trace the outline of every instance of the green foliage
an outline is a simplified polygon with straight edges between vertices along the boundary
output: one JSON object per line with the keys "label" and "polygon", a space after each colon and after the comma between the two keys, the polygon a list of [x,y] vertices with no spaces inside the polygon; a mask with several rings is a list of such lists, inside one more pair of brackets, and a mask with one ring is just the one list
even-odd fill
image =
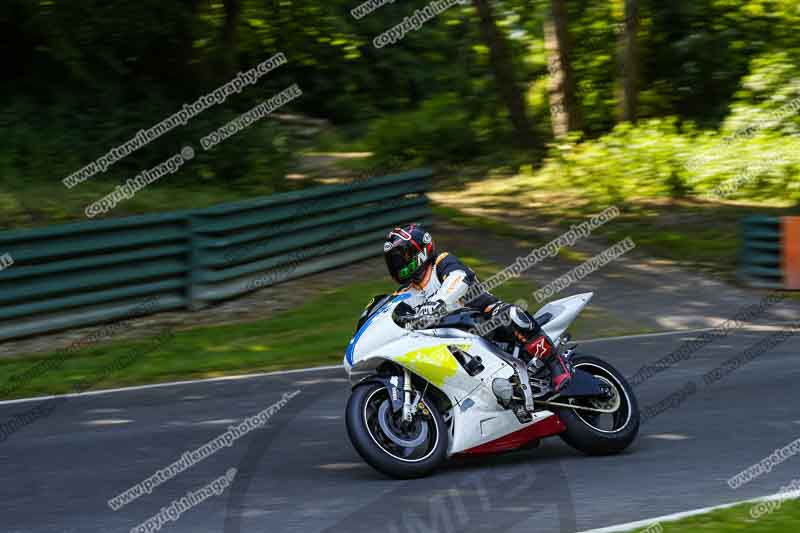
{"label": "green foliage", "polygon": [[[295,81],[305,94],[281,111],[326,118],[347,135],[347,144],[376,154],[374,165],[387,162],[460,164],[505,156],[516,141],[474,8],[466,4],[452,7],[394,45],[376,50],[371,39],[427,4],[428,0],[394,2],[357,21],[349,14],[355,0],[238,0],[239,10],[232,14],[221,0],[146,0],[126,4],[96,0],[6,0],[0,12],[0,38],[5,55],[0,121],[4,141],[0,149],[0,209],[39,209],[33,199],[21,200],[8,192],[23,182],[44,190],[135,135],[273,54],[283,51],[290,62],[236,95],[91,179],[107,191],[192,143],[198,157],[169,180],[179,185],[277,191],[291,187],[285,177],[299,148],[293,137],[273,120],[263,120],[206,153],[199,148],[199,139]],[[551,148],[545,171],[551,178],[605,197],[706,195],[731,179],[739,183],[729,199],[780,197],[790,202],[798,199],[794,139],[800,132],[800,113],[785,117],[740,140],[737,132],[765,120],[800,95],[800,14],[796,0],[639,0],[639,125],[618,125],[620,86],[620,29],[624,19],[623,2],[569,1],[569,31],[573,45],[571,56],[583,122],[583,134]],[[538,166],[550,135],[547,58],[543,37],[548,2],[492,1],[497,26],[506,36],[514,75],[528,97],[528,115],[541,144],[526,152],[522,163]],[[760,164],[773,156],[785,158],[774,164]],[[704,163],[685,167],[700,156]]]}
{"label": "green foliage", "polygon": [[417,110],[388,115],[373,122],[366,137],[366,143],[375,150],[376,160],[383,161],[398,158],[413,161],[457,161],[474,157],[478,142],[477,136],[471,125],[467,112],[460,106],[458,97],[453,94],[445,94],[426,101]]}
{"label": "green foliage", "polygon": [[556,183],[565,183],[572,187],[581,188],[589,195],[615,202],[626,198],[638,196],[667,196],[684,194],[687,175],[681,168],[692,149],[690,139],[679,132],[675,119],[653,119],[634,126],[626,123],[618,126],[609,134],[594,140],[582,142],[575,138],[553,146],[542,174]]}
{"label": "green foliage", "polygon": [[[680,129],[675,118],[644,120],[637,125],[621,124],[610,133],[595,140],[580,142],[575,138],[551,147],[550,156],[541,172],[542,177],[578,189],[598,200],[617,202],[632,198],[702,196],[712,199],[727,198],[769,199],[773,201],[800,201],[800,185],[797,155],[799,139],[767,131],[753,137],[729,142],[724,134],[709,132],[700,134],[687,125]],[[736,188],[728,194],[721,195],[714,192],[717,186],[736,183]]]}
{"label": "green foliage", "polygon": [[786,135],[800,135],[800,49],[796,52],[788,51],[772,52],[757,56],[752,61],[749,73],[742,79],[741,88],[737,93],[729,115],[726,119],[722,129],[725,133],[732,134],[751,125],[757,125],[762,129],[768,129]]}
{"label": "green foliage", "polygon": [[[61,100],[53,104],[50,114],[42,114],[40,103],[29,99],[17,99],[0,110],[0,122],[6,140],[0,150],[0,187],[10,187],[23,181],[33,181],[62,187],[61,180],[117,146],[134,137],[139,130],[150,128],[182,107],[182,102],[154,95],[149,100],[125,107],[94,108],[97,113],[72,113],[70,104]],[[258,181],[274,184],[275,190],[283,187],[283,177],[292,158],[292,140],[272,120],[264,119],[237,134],[208,152],[202,150],[198,140],[238,116],[239,111],[212,108],[183,126],[179,127],[89,179],[112,187],[160,163],[187,145],[192,145],[198,157],[169,179],[174,182],[189,183],[206,180],[213,180],[225,183],[244,183]],[[197,96],[193,94],[185,101],[193,101]]]}

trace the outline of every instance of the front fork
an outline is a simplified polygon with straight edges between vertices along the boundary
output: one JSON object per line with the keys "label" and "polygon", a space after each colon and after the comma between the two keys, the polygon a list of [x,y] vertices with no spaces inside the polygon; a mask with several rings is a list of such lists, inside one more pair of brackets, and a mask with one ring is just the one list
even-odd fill
{"label": "front fork", "polygon": [[403,382],[404,396],[404,401],[402,411],[402,418],[404,422],[409,423],[413,422],[413,418],[416,413],[421,397],[420,393],[416,392],[416,396],[412,401],[412,394],[414,393],[412,385],[411,373],[405,368],[403,368],[404,378]]}

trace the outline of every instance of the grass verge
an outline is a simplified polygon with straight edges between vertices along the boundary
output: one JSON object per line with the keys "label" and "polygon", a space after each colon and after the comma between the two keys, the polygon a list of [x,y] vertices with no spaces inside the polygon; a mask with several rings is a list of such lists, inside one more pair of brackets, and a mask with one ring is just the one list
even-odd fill
{"label": "grass verge", "polygon": [[[736,533],[746,531],[750,533],[794,533],[800,530],[800,503],[797,499],[754,504],[748,503],[695,516],[672,522],[663,522],[660,529],[665,533],[694,533],[698,532],[717,533]],[[641,528],[631,531],[658,531],[658,527],[652,526],[648,529]],[[755,518],[751,514],[751,510],[759,517]],[[756,510],[766,513],[760,516]]]}
{"label": "grass verge", "polygon": [[[363,281],[325,290],[299,307],[279,313],[267,320],[201,327],[176,331],[170,340],[153,347],[151,340],[118,340],[96,345],[62,358],[55,354],[9,358],[0,362],[0,372],[5,378],[0,383],[4,399],[71,392],[82,383],[91,383],[91,389],[98,389],[177,380],[214,377],[237,374],[288,369],[340,363],[345,349],[353,334],[356,320],[371,295],[390,292],[396,287],[386,278]],[[636,326],[594,311],[589,307],[572,329],[577,337],[604,336],[646,332]],[[538,287],[525,280],[515,278],[493,292],[500,298],[509,301],[528,297]],[[475,255],[455,250],[458,255],[484,279],[496,272],[500,268]],[[31,372],[35,377],[14,380],[40,364],[48,366],[47,372]],[[130,357],[132,353],[138,354],[133,364],[126,365],[122,371],[108,372]]]}

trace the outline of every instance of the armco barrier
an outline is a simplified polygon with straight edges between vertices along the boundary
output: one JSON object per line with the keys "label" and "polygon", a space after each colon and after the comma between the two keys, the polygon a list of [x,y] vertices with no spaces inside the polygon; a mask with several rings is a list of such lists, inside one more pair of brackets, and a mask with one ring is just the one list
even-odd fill
{"label": "armco barrier", "polygon": [[742,223],[742,244],[740,255],[738,278],[746,284],[755,287],[800,290],[800,217],[794,216],[775,217],[761,216],[752,216],[744,219]]}
{"label": "armco barrier", "polygon": [[121,319],[139,312],[199,307],[293,278],[381,254],[380,242],[390,226],[413,220],[427,222],[430,214],[425,193],[429,188],[430,168],[417,170],[339,185],[325,186],[195,210],[77,223],[40,229],[0,232],[0,254],[9,253],[15,263],[0,272],[0,340],[9,339]]}

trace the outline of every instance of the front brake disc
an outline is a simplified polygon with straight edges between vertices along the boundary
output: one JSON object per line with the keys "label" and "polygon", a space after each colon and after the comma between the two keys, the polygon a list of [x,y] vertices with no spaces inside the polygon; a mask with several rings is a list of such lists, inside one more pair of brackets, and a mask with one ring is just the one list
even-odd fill
{"label": "front brake disc", "polygon": [[387,419],[390,415],[389,408],[389,400],[386,400],[380,405],[378,415],[378,421],[382,431],[390,440],[399,446],[407,448],[414,448],[422,444],[427,439],[428,433],[428,424],[416,422],[419,424],[418,435],[410,439],[404,438],[397,434],[393,424]]}

